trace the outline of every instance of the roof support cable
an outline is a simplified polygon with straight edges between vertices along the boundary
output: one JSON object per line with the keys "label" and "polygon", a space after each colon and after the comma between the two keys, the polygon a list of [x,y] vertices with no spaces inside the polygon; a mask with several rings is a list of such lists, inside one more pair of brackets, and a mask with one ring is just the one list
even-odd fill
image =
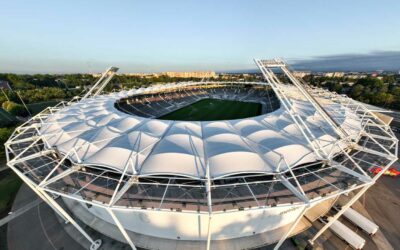
{"label": "roof support cable", "polygon": [[315,108],[320,115],[330,124],[342,139],[348,137],[347,133],[340,126],[330,115],[320,104],[307,90],[305,86],[307,85],[301,83],[287,68],[287,64],[282,61],[283,65],[279,66],[279,67],[284,73],[306,98]]}
{"label": "roof support cable", "polygon": [[167,192],[171,179],[169,179],[167,184],[163,193],[163,195],[160,202],[159,207],[158,209],[160,210],[162,206],[163,202]]}
{"label": "roof support cable", "polygon": [[258,200],[254,194],[251,188],[248,183],[245,179],[246,178],[242,178],[242,179],[246,185],[249,191],[253,197],[253,198],[257,204],[258,207],[260,207],[260,202],[259,204]]}
{"label": "roof support cable", "polygon": [[279,85],[283,85],[282,84],[272,71],[265,64],[263,60],[255,59],[254,61],[261,71],[264,77],[272,88],[277,96],[279,98],[285,109],[288,113],[297,126],[304,137],[317,155],[322,159],[326,159],[327,154],[319,144],[317,139],[309,129],[301,117],[297,115],[293,111],[293,105]]}
{"label": "roof support cable", "polygon": [[91,88],[83,97],[82,100],[86,99],[87,98],[96,96],[100,94],[101,92],[107,85],[108,84],[119,69],[116,67],[110,67],[104,72],[100,78]]}
{"label": "roof support cable", "polygon": [[209,164],[207,164],[206,173],[206,179],[207,177],[206,186],[206,193],[207,199],[208,213],[209,215],[208,220],[207,239],[207,245],[206,249],[209,250],[210,250],[211,241],[211,237],[212,233],[211,234],[212,220],[212,200],[211,184],[210,169]]}

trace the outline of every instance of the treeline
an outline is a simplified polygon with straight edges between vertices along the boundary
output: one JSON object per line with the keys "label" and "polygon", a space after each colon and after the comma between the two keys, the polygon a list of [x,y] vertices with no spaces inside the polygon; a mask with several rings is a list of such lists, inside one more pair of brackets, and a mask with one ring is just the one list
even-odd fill
{"label": "treeline", "polygon": [[15,102],[11,101],[6,101],[2,103],[2,108],[11,114],[15,116],[21,116],[23,117],[28,115],[29,114],[28,112],[22,104],[19,104]]}
{"label": "treeline", "polygon": [[[96,82],[97,78],[87,74],[76,74],[54,75],[42,74],[29,75],[7,74],[0,74],[0,79],[8,82],[12,89],[13,90],[4,90],[4,93],[0,93],[0,106],[6,101],[22,104],[20,99],[17,95],[17,92],[26,104],[44,101],[67,99],[80,94]],[[167,76],[151,77],[148,78],[136,76],[116,75],[108,85],[105,91],[109,91],[117,89],[126,88],[126,89],[144,87],[154,83],[164,83],[196,80],[198,81],[201,79],[189,78],[172,78]]]}
{"label": "treeline", "polygon": [[365,78],[357,81],[349,90],[349,95],[353,98],[362,102],[389,108],[400,109],[400,87],[395,84],[391,83],[385,83],[381,80],[376,78]]}
{"label": "treeline", "polygon": [[[7,74],[0,74],[0,80],[6,80],[14,90],[27,90],[38,89],[46,87],[50,87],[62,89],[80,89],[82,90],[94,84],[98,78],[88,74],[74,74],[54,75],[42,74],[29,75]],[[136,88],[148,86],[154,83],[163,83],[187,81],[199,81],[202,79],[194,78],[181,78],[169,77],[164,75],[156,77],[146,77],[123,75],[115,75],[110,83],[105,90],[125,88]]]}
{"label": "treeline", "polygon": [[26,104],[45,101],[52,100],[60,100],[64,99],[71,98],[76,94],[77,94],[78,90],[67,90],[59,88],[51,87],[43,87],[43,88],[23,90],[4,90],[0,97],[0,104],[6,101],[10,101],[23,104],[21,100],[18,96],[19,95]]}
{"label": "treeline", "polygon": [[22,74],[24,75],[14,74],[0,74],[0,80],[8,81],[12,88],[20,90],[25,89],[33,89],[43,87],[69,88],[74,88],[78,86],[82,86],[89,85],[93,84],[96,78],[91,75],[87,74],[58,74],[54,75],[46,74],[38,74],[30,75]]}
{"label": "treeline", "polygon": [[[79,94],[80,90],[73,87],[79,85],[84,85],[89,76],[83,75],[66,75],[62,76],[58,75],[28,75],[6,74],[0,74],[0,80],[7,81],[11,88],[12,89],[3,88],[0,94],[0,104],[2,108],[12,115],[25,117],[29,115],[29,113],[23,105],[24,103],[28,105],[34,103],[70,99]],[[2,126],[14,126],[17,122],[17,120],[4,119],[4,116],[0,124]]]}
{"label": "treeline", "polygon": [[317,78],[313,76],[308,76],[303,79],[315,86],[323,87],[340,94],[345,94],[354,99],[362,102],[382,107],[400,110],[400,87],[394,76],[385,76],[380,79],[376,77],[368,77],[355,80],[354,79],[338,78],[325,78],[321,77]]}
{"label": "treeline", "polygon": [[[54,75],[46,74],[22,75],[16,74],[0,74],[0,80],[7,81],[14,90],[25,90],[40,89],[46,87],[64,89],[82,89],[87,88],[95,83],[98,78],[88,74],[58,74]],[[188,81],[199,81],[202,79],[196,78],[189,78],[169,77],[165,75],[147,77],[123,75],[115,75],[114,77],[106,89],[107,90],[125,88],[134,88],[145,87],[155,83],[164,83]],[[215,78],[206,80],[226,81],[239,80],[237,75],[228,76],[226,75]],[[256,75],[249,75],[239,78],[244,81],[252,81],[257,80]]]}
{"label": "treeline", "polygon": [[[18,104],[22,104],[22,101],[27,104],[52,100],[62,100],[71,98],[81,92],[80,88],[75,88],[78,86],[83,86],[91,84],[96,80],[90,75],[83,75],[79,74],[69,75],[54,75],[42,74],[28,75],[6,74],[0,74],[0,81],[7,81],[11,88],[12,89],[3,89],[0,95],[0,104],[8,111],[12,110],[14,111]],[[13,107],[8,109],[4,107]],[[6,106],[2,104],[6,102]],[[15,114],[15,111],[10,113]]]}
{"label": "treeline", "polygon": [[13,127],[3,127],[5,128],[0,128],[0,142],[2,146],[0,148],[0,158],[4,158],[5,154],[4,155],[5,151],[4,144],[6,142],[13,132],[15,128]]}

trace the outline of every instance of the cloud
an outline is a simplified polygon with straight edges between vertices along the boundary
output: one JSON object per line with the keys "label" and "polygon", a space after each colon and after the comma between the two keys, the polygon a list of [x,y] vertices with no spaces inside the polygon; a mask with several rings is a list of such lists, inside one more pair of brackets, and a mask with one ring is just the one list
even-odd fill
{"label": "cloud", "polygon": [[310,59],[290,60],[291,66],[296,70],[328,71],[373,71],[377,70],[396,71],[400,71],[400,51],[376,51],[366,54],[345,54],[322,56],[315,57]]}

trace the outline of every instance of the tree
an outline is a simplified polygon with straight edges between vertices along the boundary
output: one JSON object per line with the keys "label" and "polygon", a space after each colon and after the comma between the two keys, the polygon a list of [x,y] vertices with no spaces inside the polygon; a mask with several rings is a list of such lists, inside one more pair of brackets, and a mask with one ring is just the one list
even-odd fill
{"label": "tree", "polygon": [[353,86],[351,92],[350,90],[351,97],[353,97],[355,99],[359,98],[362,94],[364,90],[364,87],[362,85],[358,84],[354,85]]}
{"label": "tree", "polygon": [[395,76],[391,75],[389,76],[383,76],[382,80],[384,83],[388,83],[391,84],[396,83],[396,79]]}
{"label": "tree", "polygon": [[20,104],[10,101],[4,101],[2,105],[3,109],[10,113],[11,114],[17,116],[26,116],[27,114],[27,112],[24,106]]}
{"label": "tree", "polygon": [[1,143],[0,152],[0,157],[4,157],[4,144],[9,138],[13,132],[15,128],[13,127],[9,127],[11,128],[4,127],[6,128],[0,128],[0,145]]}

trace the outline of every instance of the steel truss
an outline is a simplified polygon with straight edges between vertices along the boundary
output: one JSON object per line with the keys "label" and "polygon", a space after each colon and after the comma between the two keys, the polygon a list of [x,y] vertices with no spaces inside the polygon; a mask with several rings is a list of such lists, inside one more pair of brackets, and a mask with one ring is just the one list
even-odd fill
{"label": "steel truss", "polygon": [[[310,87],[300,79],[297,79],[290,71],[286,63],[282,59],[264,60],[255,59],[255,62],[260,69],[265,79],[271,86],[294,121],[314,150],[316,154],[320,156],[327,165],[333,166],[361,178],[365,177],[368,184],[363,187],[333,218],[330,222],[325,225],[310,241],[311,244],[345,212],[350,206],[356,202],[397,159],[398,140],[388,125],[381,120],[363,104],[345,96],[332,93],[322,89]],[[339,149],[339,153],[333,151],[333,147],[330,153],[320,146],[319,139],[314,136],[305,120],[295,114],[292,101],[285,90],[286,86],[279,79],[275,74],[272,69],[280,69],[290,81],[299,91],[304,98],[312,104],[316,111],[332,128],[336,133],[339,139],[337,144],[335,150]],[[320,100],[327,100],[339,104],[346,109],[356,114],[360,121],[362,129],[357,136],[350,135],[341,127],[340,123],[345,124],[343,115],[334,109],[325,109],[321,103]],[[355,155],[360,153],[380,158],[383,170],[371,179],[366,171],[377,165],[366,156],[362,158],[356,158]],[[295,221],[289,231],[290,232],[297,224],[307,210],[305,207],[304,210]],[[286,233],[279,243],[274,248],[278,249],[286,238],[291,233]],[[337,161],[339,155],[347,158],[341,162]],[[340,142],[345,142],[342,146]],[[353,154],[348,153],[353,150]]]}
{"label": "steel truss", "polygon": [[111,80],[116,73],[119,69],[116,67],[110,67],[103,73],[99,79],[92,87],[83,97],[82,99],[86,99],[87,98],[96,96],[100,94]]}
{"label": "steel truss", "polygon": [[[119,171],[98,166],[90,166],[82,165],[77,152],[88,144],[72,148],[67,154],[62,155],[46,141],[51,134],[41,135],[40,128],[48,123],[47,118],[57,115],[59,110],[75,102],[62,102],[56,106],[46,109],[16,129],[5,145],[8,164],[40,197],[62,217],[70,222],[85,236],[95,249],[101,242],[93,240],[75,220],[54,200],[53,196],[61,196],[94,206],[105,208],[108,212],[128,244],[136,250],[134,242],[129,236],[114,212],[128,209],[134,211],[150,208],[165,213],[192,213],[208,215],[209,219],[206,248],[211,249],[211,239],[212,215],[219,213],[231,213],[240,210],[264,210],[274,206],[302,206],[302,211],[275,247],[276,250],[291,233],[311,205],[335,197],[353,190],[361,189],[357,195],[366,191],[380,175],[371,178],[367,171],[371,166],[380,165],[387,169],[397,158],[398,142],[388,126],[384,124],[363,105],[343,96],[336,95],[326,96],[324,91],[306,86],[294,78],[282,60],[254,60],[283,106],[301,132],[305,139],[318,157],[318,162],[292,168],[287,163],[284,156],[272,150],[280,160],[276,174],[252,174],[239,177],[226,177],[219,179],[211,179],[206,155],[205,160],[206,177],[202,179],[192,179],[181,177],[170,177],[167,182],[165,177],[151,176],[142,176],[135,172],[134,163],[139,152],[132,154],[123,171]],[[337,142],[327,145],[312,133],[311,125],[302,117],[297,114],[292,98],[288,93],[286,85],[281,82],[271,69],[280,67],[300,91],[304,99],[312,104],[316,111],[331,127],[321,129],[338,137]],[[324,107],[320,102],[322,98],[345,107],[346,111],[357,116],[362,126],[360,133],[352,134],[343,131],[345,114]],[[105,73],[85,97],[89,98],[97,87],[96,96],[110,79],[112,73]],[[255,150],[255,142],[243,137],[236,131],[247,145]],[[247,193],[247,197],[244,201],[238,200],[239,193]],[[284,191],[285,196],[273,196],[278,191]],[[221,84],[216,82],[201,82],[210,85]],[[103,140],[91,142],[91,144],[101,143]],[[139,197],[132,195],[138,191]],[[127,169],[132,169],[132,175]]]}

